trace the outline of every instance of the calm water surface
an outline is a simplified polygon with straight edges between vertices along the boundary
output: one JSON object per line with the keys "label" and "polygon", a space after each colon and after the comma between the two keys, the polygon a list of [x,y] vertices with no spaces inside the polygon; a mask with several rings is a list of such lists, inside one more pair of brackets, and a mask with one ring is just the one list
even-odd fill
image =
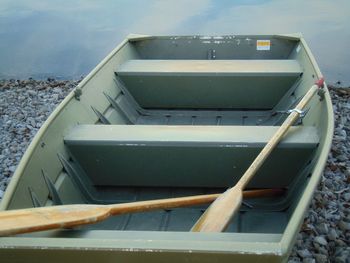
{"label": "calm water surface", "polygon": [[48,1],[36,0],[0,0],[0,77],[35,77],[58,76],[64,78],[76,78],[89,72],[111,50],[130,33],[161,35],[169,34],[174,35],[207,34],[211,35],[232,34],[268,34],[302,32],[313,52],[328,82],[342,81],[344,85],[350,85],[350,1],[346,0],[323,1],[319,0],[268,1],[264,0],[233,1],[189,0],[162,1],[150,0],[107,0],[103,1],[75,0]]}

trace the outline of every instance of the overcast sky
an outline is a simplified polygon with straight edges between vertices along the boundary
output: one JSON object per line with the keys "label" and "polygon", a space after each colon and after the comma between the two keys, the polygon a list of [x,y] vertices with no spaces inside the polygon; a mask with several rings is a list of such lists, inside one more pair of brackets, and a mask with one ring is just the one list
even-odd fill
{"label": "overcast sky", "polygon": [[74,0],[49,1],[35,0],[0,0],[0,75],[10,75],[20,77],[45,73],[67,77],[85,75],[129,33],[150,34],[207,34],[211,35],[230,34],[269,34],[302,32],[313,52],[322,70],[330,82],[340,81],[350,85],[350,53],[348,49],[350,44],[350,0],[295,0],[291,1],[279,0],[274,1],[258,0],[233,1],[225,0],[218,1],[204,0],[176,0],[172,1],[138,0],[123,1],[109,0],[104,1]]}

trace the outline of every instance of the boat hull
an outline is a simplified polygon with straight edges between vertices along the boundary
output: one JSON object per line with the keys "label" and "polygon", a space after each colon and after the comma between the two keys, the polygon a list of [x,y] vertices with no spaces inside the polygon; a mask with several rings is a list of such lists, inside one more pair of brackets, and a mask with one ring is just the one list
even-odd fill
{"label": "boat hull", "polygon": [[[83,260],[87,262],[124,260],[130,262],[138,262],[142,261],[159,262],[166,260],[170,262],[233,262],[286,262],[314,191],[321,177],[331,145],[333,130],[333,112],[329,94],[325,86],[326,91],[321,101],[317,96],[312,102],[310,111],[303,121],[305,125],[316,126],[318,130],[319,142],[304,176],[301,171],[300,180],[290,187],[295,193],[286,202],[277,204],[274,209],[282,210],[288,207],[289,215],[281,230],[273,230],[254,234],[252,226],[258,223],[252,214],[248,233],[215,233],[215,234],[168,231],[164,232],[154,231],[112,231],[105,229],[90,231],[69,230],[53,231],[10,237],[0,237],[0,258],[5,261],[52,262]],[[42,171],[54,176],[55,183],[65,203],[70,203],[86,201],[97,202],[93,193],[94,189],[85,189],[86,193],[74,190],[77,186],[66,174],[62,175],[62,164],[57,155],[67,156],[66,146],[62,141],[78,123],[94,124],[101,121],[90,109],[92,105],[97,105],[101,108],[108,108],[109,101],[99,95],[106,92],[113,98],[117,96],[118,91],[115,87],[115,81],[109,76],[114,75],[115,69],[128,58],[133,58],[138,55],[132,49],[124,48],[135,42],[154,38],[145,36],[131,36],[107,56],[64,100],[55,110],[36,135],[21,161],[0,205],[1,210],[32,207],[32,201],[28,196],[28,187],[33,188],[38,199],[48,205],[52,204],[52,200],[48,200],[48,189],[34,184],[43,181]],[[264,36],[264,38],[293,41],[299,44],[301,51],[294,50],[294,55],[305,67],[303,71],[304,77],[301,81],[305,88],[295,92],[302,94],[316,80],[322,76],[311,53],[302,37],[298,35],[288,35],[284,36]],[[117,123],[123,118],[112,113],[107,118]],[[212,101],[201,102],[195,107],[208,106],[205,110],[210,110]],[[175,182],[162,181],[161,187],[171,187]],[[158,101],[156,110],[162,111],[165,101]],[[118,180],[101,183],[101,185],[110,184],[120,187]],[[185,187],[195,187],[197,181],[192,181]],[[214,182],[202,182],[201,187],[206,187]],[[257,182],[255,187],[267,187]],[[227,183],[221,185],[217,183],[216,187],[225,187]],[[177,104],[175,98],[168,103]],[[227,107],[231,107],[231,102],[227,102]],[[187,108],[186,104],[179,106]],[[148,107],[142,107],[146,112]]]}

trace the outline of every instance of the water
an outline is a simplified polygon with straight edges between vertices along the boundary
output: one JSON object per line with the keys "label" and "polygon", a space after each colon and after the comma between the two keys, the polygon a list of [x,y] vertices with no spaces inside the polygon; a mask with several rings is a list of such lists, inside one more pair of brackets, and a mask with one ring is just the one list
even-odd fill
{"label": "water", "polygon": [[350,0],[336,0],[332,1],[318,0],[269,1],[261,0],[236,1],[186,0],[164,1],[148,0],[119,1],[111,0],[100,1],[78,0],[44,1],[34,0],[0,0],[0,77],[41,77],[52,76],[64,78],[76,78],[87,73],[122,40],[130,33],[161,35],[178,35],[207,34],[211,35],[232,34],[268,34],[302,32],[312,50],[325,77],[331,84],[341,80],[343,85],[350,85]]}

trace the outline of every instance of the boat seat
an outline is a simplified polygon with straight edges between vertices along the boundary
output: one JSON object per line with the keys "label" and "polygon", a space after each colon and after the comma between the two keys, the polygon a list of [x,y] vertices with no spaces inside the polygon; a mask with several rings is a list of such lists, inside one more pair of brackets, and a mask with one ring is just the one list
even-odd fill
{"label": "boat seat", "polygon": [[301,65],[295,60],[129,60],[118,67],[116,73],[135,100],[141,107],[151,109],[220,109],[232,109],[265,110],[272,109],[295,82],[302,73]]}
{"label": "boat seat", "polygon": [[[74,160],[88,176],[95,185],[121,186],[214,187],[226,187],[231,186],[239,179],[262,148],[279,127],[271,126],[180,126],[142,125],[77,125],[65,136],[64,140]],[[291,128],[287,135],[271,155],[248,187],[287,187],[310,160],[319,140],[316,128],[312,127],[297,126]]]}

